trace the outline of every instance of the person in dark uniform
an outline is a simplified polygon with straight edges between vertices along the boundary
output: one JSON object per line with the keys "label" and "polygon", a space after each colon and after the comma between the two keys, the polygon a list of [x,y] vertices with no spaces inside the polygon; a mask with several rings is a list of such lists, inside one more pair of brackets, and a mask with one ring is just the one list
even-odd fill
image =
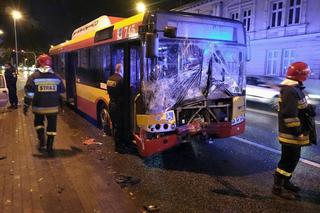
{"label": "person in dark uniform", "polygon": [[[53,72],[52,67],[52,61],[51,57],[45,54],[41,54],[37,59],[37,65],[38,69],[29,77],[25,86],[24,110],[24,114],[26,115],[29,107],[32,103],[32,110],[34,114],[34,125],[37,132],[38,137],[39,141],[39,151],[43,151],[45,148],[45,144],[49,156],[54,156],[53,148],[54,138],[56,134],[57,118],[58,109],[60,102],[61,98],[60,94],[65,92],[65,88],[63,83],[60,77]],[[45,126],[44,121],[45,117],[47,121],[47,130],[46,128],[47,142],[45,135]]]}
{"label": "person in dark uniform", "polygon": [[123,110],[123,77],[122,79],[123,72],[123,68],[122,64],[116,64],[115,69],[115,73],[109,77],[108,81],[107,82],[107,90],[110,98],[109,107],[110,115],[113,127],[113,129],[115,140],[115,145],[116,151],[119,151],[122,147],[121,148],[123,137],[122,138],[123,130],[123,116],[122,118]]}
{"label": "person in dark uniform", "polygon": [[13,67],[11,63],[6,63],[5,66],[5,76],[6,82],[9,92],[9,101],[11,106],[7,107],[10,109],[17,109],[18,105],[17,89],[16,85],[17,81],[17,72],[15,68]]}
{"label": "person in dark uniform", "polygon": [[290,180],[295,169],[300,159],[301,149],[302,146],[310,145],[309,136],[308,132],[304,131],[304,125],[303,112],[308,106],[303,90],[304,88],[303,83],[308,77],[311,71],[306,63],[302,62],[295,62],[289,66],[286,75],[286,79],[281,84],[279,103],[278,115],[279,133],[278,138],[281,145],[281,157],[274,175],[274,183],[272,193],[275,195],[289,199],[295,199],[299,197],[300,188],[291,183]]}

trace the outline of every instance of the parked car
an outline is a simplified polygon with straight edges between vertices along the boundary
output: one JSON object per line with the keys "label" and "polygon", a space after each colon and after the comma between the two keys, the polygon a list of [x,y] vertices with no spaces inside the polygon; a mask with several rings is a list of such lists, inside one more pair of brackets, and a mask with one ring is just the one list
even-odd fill
{"label": "parked car", "polygon": [[8,88],[7,90],[5,79],[3,74],[0,74],[0,107],[2,107],[6,106],[6,105],[8,101]]}
{"label": "parked car", "polygon": [[[250,75],[245,79],[247,80],[246,93],[246,97],[248,101],[252,101],[257,102],[269,104],[272,108],[276,109],[278,105],[278,100],[280,89],[279,85],[284,79],[283,77],[273,76],[262,76]],[[305,91],[308,102],[313,105],[320,105],[320,88],[319,86],[320,80],[310,79],[303,83],[306,87]]]}

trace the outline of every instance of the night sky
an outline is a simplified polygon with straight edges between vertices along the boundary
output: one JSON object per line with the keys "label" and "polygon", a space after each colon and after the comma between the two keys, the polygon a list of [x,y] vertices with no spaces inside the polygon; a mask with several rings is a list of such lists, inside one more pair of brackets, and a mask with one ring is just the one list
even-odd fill
{"label": "night sky", "polygon": [[[0,45],[0,47],[14,47],[14,30],[12,17],[10,16],[10,12],[14,7],[23,12],[23,19],[18,21],[17,29],[18,35],[18,48],[33,51],[47,51],[50,45],[59,43],[69,39],[74,29],[89,22],[94,19],[102,15],[107,15],[123,17],[127,17],[136,14],[135,7],[137,0],[51,0],[0,0],[0,28],[6,33],[0,38],[4,41]],[[192,0],[145,0],[144,2],[150,9],[171,9],[185,3],[192,2]]]}

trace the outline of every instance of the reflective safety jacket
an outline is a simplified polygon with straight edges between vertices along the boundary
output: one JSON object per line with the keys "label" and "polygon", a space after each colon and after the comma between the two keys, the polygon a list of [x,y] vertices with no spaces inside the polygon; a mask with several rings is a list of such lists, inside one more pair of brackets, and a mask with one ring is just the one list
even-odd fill
{"label": "reflective safety jacket", "polygon": [[32,111],[35,113],[43,114],[58,113],[58,109],[60,102],[60,94],[65,92],[65,88],[62,81],[60,77],[58,76],[50,69],[48,72],[44,73],[36,71],[29,77],[25,86],[25,100],[24,98],[25,105],[29,106],[32,102]]}
{"label": "reflective safety jacket", "polygon": [[281,83],[281,88],[280,92],[279,103],[278,119],[279,125],[279,142],[282,144],[300,146],[304,146],[310,144],[308,132],[303,131],[303,125],[304,120],[302,116],[303,116],[303,110],[307,108],[308,104],[303,92],[304,86],[297,81],[286,79]]}

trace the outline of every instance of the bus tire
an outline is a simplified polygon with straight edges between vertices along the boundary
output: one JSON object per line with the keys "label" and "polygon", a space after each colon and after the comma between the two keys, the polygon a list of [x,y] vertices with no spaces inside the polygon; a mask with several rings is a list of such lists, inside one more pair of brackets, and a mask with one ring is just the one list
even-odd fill
{"label": "bus tire", "polygon": [[112,134],[112,123],[110,115],[107,107],[105,103],[100,103],[102,104],[99,104],[97,112],[98,118],[98,122],[99,126],[107,135],[111,136]]}

